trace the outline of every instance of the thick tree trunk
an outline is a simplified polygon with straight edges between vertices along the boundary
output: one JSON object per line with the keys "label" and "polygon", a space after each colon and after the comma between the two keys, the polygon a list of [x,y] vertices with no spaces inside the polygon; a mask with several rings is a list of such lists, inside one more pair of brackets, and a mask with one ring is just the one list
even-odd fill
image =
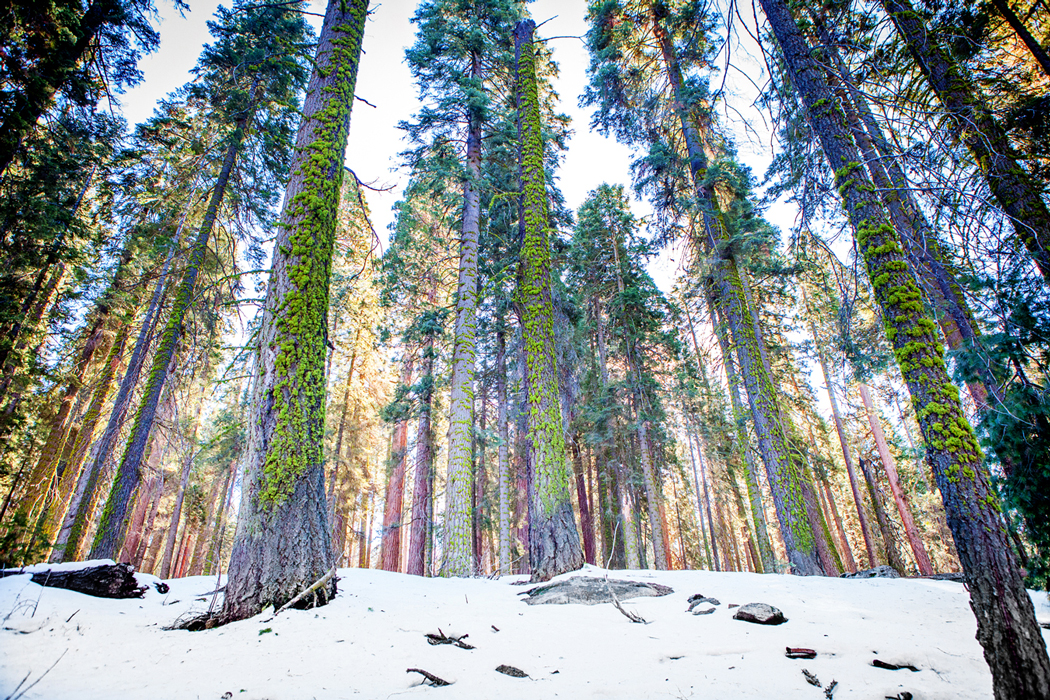
{"label": "thick tree trunk", "polygon": [[544,169],[544,153],[533,43],[534,22],[527,20],[519,23],[514,29],[520,138],[522,244],[516,296],[516,304],[523,331],[526,362],[526,382],[532,444],[532,500],[529,549],[533,581],[545,581],[556,575],[582,567],[584,559],[571,501],[571,469],[568,464],[560,401],[553,321],[554,313],[551,291],[551,256]]}
{"label": "thick tree trunk", "polygon": [[881,422],[874,407],[867,385],[860,383],[859,389],[876,444],[890,487],[899,514],[908,540],[915,558],[920,575],[928,576],[933,574],[933,568],[914,522],[907,498],[900,485],[894,460],[890,452],[881,426]]}
{"label": "thick tree trunk", "polygon": [[1050,282],[1050,210],[1042,197],[1040,186],[1021,165],[1008,137],[975,87],[963,74],[958,64],[938,42],[936,34],[931,33],[908,0],[882,0],[882,4],[920,69],[939,98],[946,111],[962,130],[962,138],[985,177],[993,196],[1012,223],[1016,234],[1045,278]]}
{"label": "thick tree trunk", "polygon": [[[334,564],[324,488],[325,357],[331,266],[348,131],[369,0],[329,0],[297,137],[290,178],[276,235],[270,279],[260,327],[243,491],[222,616],[229,621],[253,616],[269,605],[280,607],[323,576]],[[302,603],[315,605],[328,602],[335,593],[334,578]]]}
{"label": "thick tree trunk", "polygon": [[[860,166],[860,159],[816,56],[802,34],[784,0],[760,0],[784,57],[786,68],[806,110],[831,168],[847,214],[855,229],[859,252],[863,256],[895,355],[909,389],[926,445],[927,460],[937,481],[965,574],[978,627],[977,636],[990,667],[997,700],[1020,698],[1050,698],[1050,659],[1030,599],[1009,546],[997,498],[983,465],[980,448],[959,402],[958,391],[950,381],[940,345],[936,342],[934,322],[924,316],[919,288],[909,270],[900,241],[874,195],[874,187]],[[913,12],[899,12],[893,17],[906,36],[922,28]],[[989,158],[988,168],[999,167],[991,162],[1006,152],[996,148],[996,158]],[[923,31],[915,40],[927,42],[930,35]],[[883,0],[887,5],[900,7],[900,0]],[[1014,163],[1014,178],[1024,175]],[[968,142],[975,140],[972,131],[965,136]],[[974,119],[963,119],[967,123],[979,127]],[[1043,227],[1050,230],[1050,213]],[[1047,212],[1040,199],[1038,207]]]}

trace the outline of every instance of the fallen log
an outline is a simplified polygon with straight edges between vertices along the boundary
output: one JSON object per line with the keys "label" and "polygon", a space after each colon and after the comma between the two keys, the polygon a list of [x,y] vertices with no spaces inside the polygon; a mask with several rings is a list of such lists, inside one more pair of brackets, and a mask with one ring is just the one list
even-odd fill
{"label": "fallen log", "polygon": [[42,586],[66,589],[96,597],[123,599],[130,598],[141,598],[148,587],[139,585],[134,576],[134,567],[130,564],[107,564],[76,569],[48,569],[29,572],[19,569],[8,569],[0,571],[0,578],[27,573],[32,573],[32,581]]}

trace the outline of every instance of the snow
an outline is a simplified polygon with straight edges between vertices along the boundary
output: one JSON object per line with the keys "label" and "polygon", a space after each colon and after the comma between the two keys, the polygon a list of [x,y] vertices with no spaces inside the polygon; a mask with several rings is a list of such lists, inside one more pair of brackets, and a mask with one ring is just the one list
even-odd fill
{"label": "snow", "polygon": [[[23,698],[236,698],[240,699],[363,698],[794,698],[824,700],[824,690],[807,683],[801,669],[808,669],[825,687],[835,680],[834,698],[884,698],[908,691],[918,700],[992,698],[991,679],[975,636],[976,627],[964,586],[954,582],[911,579],[856,580],[694,571],[612,571],[610,577],[665,584],[675,591],[666,597],[624,600],[623,607],[644,617],[650,624],[633,624],[611,605],[526,605],[519,594],[529,587],[512,585],[524,579],[427,579],[373,570],[340,569],[339,594],[329,606],[307,611],[290,610],[274,618],[271,613],[201,633],[163,630],[182,614],[206,610],[217,579],[197,577],[170,580],[167,595],[150,588],[143,599],[107,600],[33,584],[27,574],[0,579],[0,698],[39,680]],[[728,604],[767,603],[785,612],[787,623],[768,627],[735,620]],[[440,630],[449,635],[466,635],[474,650],[429,645],[424,635]],[[687,598],[698,592],[721,601],[712,615],[688,615]],[[448,688],[422,685],[423,678],[407,668],[421,668],[452,683]],[[786,646],[816,649],[816,660],[790,660],[784,656]],[[1040,621],[1050,620],[1046,593],[1031,592]],[[870,664],[874,659],[919,667],[919,672],[882,670]],[[502,663],[524,670],[530,678],[513,678],[494,671]],[[606,571],[588,566],[585,575],[604,576]],[[144,585],[157,579],[139,576]]]}
{"label": "snow", "polygon": [[50,564],[46,563],[42,563],[21,567],[18,571],[30,574],[43,573],[49,571],[56,572],[65,572],[106,565],[114,565],[115,561],[111,559],[99,559],[80,562],[70,562]]}

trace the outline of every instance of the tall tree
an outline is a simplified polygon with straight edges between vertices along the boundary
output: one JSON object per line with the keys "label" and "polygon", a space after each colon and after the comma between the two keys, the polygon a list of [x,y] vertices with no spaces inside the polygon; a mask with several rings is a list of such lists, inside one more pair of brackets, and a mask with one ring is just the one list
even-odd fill
{"label": "tall tree", "polygon": [[[195,298],[195,287],[222,204],[252,127],[265,133],[267,126],[275,130],[294,108],[295,96],[305,77],[305,70],[297,55],[308,30],[304,20],[288,6],[246,7],[219,11],[219,21],[210,23],[210,28],[218,40],[202,52],[196,71],[202,80],[188,89],[191,97],[211,104],[217,118],[230,129],[221,166],[213,186],[207,209],[199,228],[154,359],[116,478],[103,512],[92,549],[92,557],[113,557],[121,548],[128,524],[127,515],[132,494],[140,479],[140,470],[157,406],[182,334],[185,317]],[[280,148],[280,142],[263,137],[255,139],[256,148]],[[281,168],[280,152],[266,155],[271,167]]]}
{"label": "tall tree", "polygon": [[787,4],[779,0],[761,0],[762,7],[781,51],[786,69],[815,131],[856,236],[895,356],[910,392],[927,447],[926,456],[941,492],[971,596],[971,605],[977,618],[978,638],[990,666],[996,698],[1050,697],[1050,659],[1029,598],[1008,543],[997,500],[982,462],[981,449],[960,405],[958,390],[949,380],[941,346],[934,336],[936,324],[926,316],[914,275],[905,259],[900,239],[880,204],[823,69]]}
{"label": "tall tree", "polygon": [[[733,166],[724,142],[714,131],[705,81],[683,71],[683,55],[696,64],[710,51],[696,27],[706,28],[711,19],[694,3],[636,2],[594,2],[590,8],[591,83],[584,100],[599,107],[592,123],[623,141],[645,146],[649,153],[638,161],[639,182],[662,208],[675,212],[672,221],[695,218],[694,245],[711,259],[705,285],[733,337],[739,368],[780,523],[781,533],[793,572],[805,575],[829,573],[820,557],[812,500],[805,495],[805,467],[790,446],[791,426],[772,377],[767,349],[744,286],[739,261],[740,240],[733,240],[733,211],[724,211],[715,195],[715,184],[730,181],[720,176]],[[746,185],[735,192],[737,206],[746,202]],[[684,38],[687,43],[684,50],[675,45]],[[745,208],[744,218],[758,219]]]}
{"label": "tall tree", "polygon": [[[242,500],[222,615],[227,621],[250,617],[267,605],[282,606],[331,569],[333,562],[323,477],[324,395],[329,279],[351,111],[368,5],[368,0],[331,0],[327,7],[297,136],[292,171],[276,236],[271,272],[259,335]],[[305,604],[327,603],[335,593],[335,581],[329,578]]]}
{"label": "tall tree", "polygon": [[514,27],[520,137],[521,199],[520,210],[521,250],[515,303],[523,332],[532,458],[531,467],[529,554],[533,581],[544,581],[564,572],[580,568],[584,560],[571,500],[571,470],[568,463],[558,386],[558,369],[555,355],[554,310],[551,292],[551,257],[543,139],[533,40],[534,22],[525,19]]}

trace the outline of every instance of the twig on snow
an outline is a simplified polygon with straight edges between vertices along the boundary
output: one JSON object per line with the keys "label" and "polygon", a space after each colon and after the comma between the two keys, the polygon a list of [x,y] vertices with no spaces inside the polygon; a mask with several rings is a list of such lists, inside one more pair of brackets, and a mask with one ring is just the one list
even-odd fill
{"label": "twig on snow", "polygon": [[302,600],[308,595],[318,590],[329,582],[334,576],[336,572],[336,568],[334,565],[327,573],[302,592],[286,603],[274,613],[274,617],[293,606]]}

